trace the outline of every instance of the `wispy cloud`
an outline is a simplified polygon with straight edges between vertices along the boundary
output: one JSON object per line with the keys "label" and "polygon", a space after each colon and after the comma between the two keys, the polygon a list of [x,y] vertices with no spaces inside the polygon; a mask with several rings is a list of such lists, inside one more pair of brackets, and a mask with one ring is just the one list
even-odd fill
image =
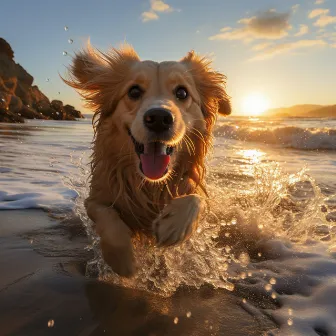
{"label": "wispy cloud", "polygon": [[293,42],[284,43],[272,46],[273,47],[268,48],[261,53],[257,54],[257,55],[250,59],[250,61],[258,61],[267,59],[272,58],[277,55],[300,49],[302,49],[314,47],[319,46],[324,46],[328,44],[323,40],[317,39],[316,40],[312,39],[313,40],[301,40]]}
{"label": "wispy cloud", "polygon": [[328,9],[318,8],[313,10],[309,13],[308,17],[310,18],[314,18],[322,15],[326,15],[331,11]]}
{"label": "wispy cloud", "polygon": [[256,16],[249,18],[244,18],[238,21],[238,25],[239,24],[243,26],[238,28],[226,27],[222,28],[218,34],[214,35],[209,38],[211,40],[238,40],[251,41],[257,39],[280,39],[288,35],[288,31],[292,28],[289,22],[290,13],[278,13],[274,10],[268,10],[270,11],[263,12]]}
{"label": "wispy cloud", "polygon": [[320,27],[324,27],[331,24],[336,23],[336,16],[333,16],[329,15],[330,11],[329,9],[322,8],[318,8],[313,10],[309,13],[308,17],[312,19],[313,18],[317,18],[316,23],[315,21],[314,26]]}
{"label": "wispy cloud", "polygon": [[320,27],[324,27],[331,24],[336,23],[336,16],[323,15],[318,18],[318,19],[314,24],[315,26]]}
{"label": "wispy cloud", "polygon": [[251,48],[256,51],[260,51],[265,49],[271,46],[272,44],[270,42],[266,42],[264,43],[260,43],[256,45],[255,45]]}
{"label": "wispy cloud", "polygon": [[320,5],[324,3],[326,1],[324,0],[316,0],[315,3],[316,5]]}
{"label": "wispy cloud", "polygon": [[307,25],[303,24],[301,24],[300,27],[299,31],[293,36],[297,37],[302,36],[308,33],[309,31],[309,27]]}
{"label": "wispy cloud", "polygon": [[142,21],[145,22],[153,20],[158,20],[159,18],[159,17],[155,12],[147,11],[148,12],[144,12],[140,15],[142,16]]}
{"label": "wispy cloud", "polygon": [[296,4],[292,6],[292,9],[293,13],[296,13],[300,6],[300,4]]}
{"label": "wispy cloud", "polygon": [[146,22],[159,19],[159,15],[156,13],[168,13],[174,11],[174,9],[168,4],[161,0],[150,0],[150,10],[146,11],[141,14],[142,20],[144,22]]}

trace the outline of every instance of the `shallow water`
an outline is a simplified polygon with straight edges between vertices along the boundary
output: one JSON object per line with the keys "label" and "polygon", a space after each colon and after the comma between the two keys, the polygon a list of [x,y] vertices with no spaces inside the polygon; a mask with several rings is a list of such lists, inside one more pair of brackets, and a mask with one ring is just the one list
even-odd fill
{"label": "shallow water", "polygon": [[[317,335],[319,330],[328,335],[336,334],[336,327],[332,317],[336,310],[336,266],[335,262],[336,216],[336,120],[296,119],[247,119],[230,117],[219,122],[215,132],[216,137],[214,153],[209,161],[208,181],[210,193],[211,212],[203,219],[198,230],[191,240],[181,247],[159,250],[145,242],[135,242],[135,252],[139,267],[138,273],[134,279],[126,281],[115,276],[100,258],[99,242],[85,213],[82,202],[88,191],[87,179],[89,150],[92,133],[90,120],[74,122],[30,121],[23,125],[0,124],[0,209],[45,208],[57,213],[73,209],[81,217],[89,235],[89,247],[95,251],[95,259],[88,263],[87,272],[93,274],[98,268],[101,277],[118,284],[139,289],[148,289],[163,295],[171,295],[181,284],[199,287],[205,283],[245,294],[243,304],[247,310],[253,310],[255,306],[264,313],[269,314],[280,326],[281,335]],[[271,311],[263,309],[267,300],[282,307]],[[256,305],[256,297],[261,298]],[[164,273],[162,264],[166,265]]]}

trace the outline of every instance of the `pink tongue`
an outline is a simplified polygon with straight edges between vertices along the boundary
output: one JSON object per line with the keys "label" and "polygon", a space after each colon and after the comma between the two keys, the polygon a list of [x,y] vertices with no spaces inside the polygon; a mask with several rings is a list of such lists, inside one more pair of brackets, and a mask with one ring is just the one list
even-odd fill
{"label": "pink tongue", "polygon": [[168,165],[170,161],[170,156],[168,155],[158,154],[153,153],[149,154],[141,154],[140,157],[142,169],[143,173],[149,178],[154,180],[156,179],[160,179],[165,173],[167,169]]}

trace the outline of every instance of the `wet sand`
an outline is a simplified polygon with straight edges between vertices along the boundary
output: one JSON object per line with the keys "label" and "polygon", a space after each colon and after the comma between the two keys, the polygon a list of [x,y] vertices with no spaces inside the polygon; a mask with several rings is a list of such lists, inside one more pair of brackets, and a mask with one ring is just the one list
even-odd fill
{"label": "wet sand", "polygon": [[79,219],[65,220],[61,221],[50,217],[47,213],[39,210],[17,210],[15,211],[0,211],[0,330],[1,336],[10,335],[34,336],[43,335],[78,335],[82,336],[113,335],[214,335],[245,336],[264,335],[265,331],[276,328],[273,322],[261,314],[257,314],[243,309],[242,298],[236,293],[204,287],[198,290],[187,288],[180,289],[171,298],[165,298],[145,292],[123,288],[101,282],[96,279],[85,277],[85,263],[92,257],[84,248],[87,241],[81,226]]}

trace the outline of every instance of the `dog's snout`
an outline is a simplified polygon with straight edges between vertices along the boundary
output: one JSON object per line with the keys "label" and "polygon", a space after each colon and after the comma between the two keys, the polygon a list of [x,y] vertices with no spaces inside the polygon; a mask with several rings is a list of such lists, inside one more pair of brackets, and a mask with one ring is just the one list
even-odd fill
{"label": "dog's snout", "polygon": [[147,128],[152,131],[159,133],[167,130],[170,129],[173,124],[174,120],[172,113],[169,110],[161,108],[154,108],[147,111],[144,116],[144,123]]}

